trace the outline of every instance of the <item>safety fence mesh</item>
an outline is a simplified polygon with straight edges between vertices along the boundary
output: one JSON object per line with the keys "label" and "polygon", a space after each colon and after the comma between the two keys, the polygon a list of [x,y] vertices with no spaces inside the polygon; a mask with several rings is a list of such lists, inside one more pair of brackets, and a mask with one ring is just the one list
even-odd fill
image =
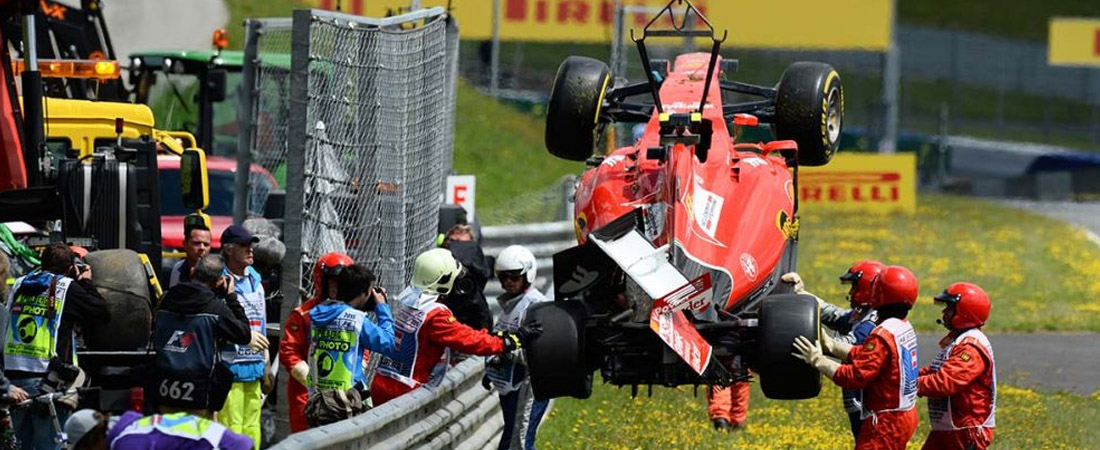
{"label": "safety fence mesh", "polygon": [[[440,14],[411,14],[383,19],[372,19],[322,11],[309,11],[308,32],[295,28],[307,22],[297,15],[292,26],[268,23],[254,36],[258,41],[254,66],[253,93],[251,161],[264,167],[287,189],[285,238],[289,249],[284,263],[300,267],[298,287],[304,294],[312,291],[310,271],[315,258],[329,252],[343,252],[374,269],[380,285],[395,294],[407,283],[415,256],[432,245],[438,226],[438,209],[452,156],[458,41],[457,29],[440,10]],[[304,98],[296,98],[294,92],[305,93]],[[296,151],[294,142],[305,142]],[[288,228],[300,219],[300,227]],[[301,181],[291,178],[301,172]],[[305,86],[294,86],[304,79]]]}
{"label": "safety fence mesh", "polygon": [[[254,73],[252,92],[251,124],[252,128],[251,162],[262,167],[274,177],[279,188],[286,189],[286,161],[289,131],[290,93],[290,75],[291,23],[290,19],[260,19],[247,22],[251,31],[254,26],[257,39],[257,56],[252,62]],[[254,172],[250,173],[248,213],[253,214],[262,214],[266,195],[261,188],[264,184],[261,173]]]}

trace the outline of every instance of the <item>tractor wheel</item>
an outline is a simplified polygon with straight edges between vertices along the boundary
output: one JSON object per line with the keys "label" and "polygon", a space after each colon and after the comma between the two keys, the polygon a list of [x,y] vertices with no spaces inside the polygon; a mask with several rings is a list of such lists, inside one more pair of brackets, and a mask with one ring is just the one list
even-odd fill
{"label": "tractor wheel", "polygon": [[817,370],[791,355],[794,351],[793,343],[797,336],[805,336],[816,341],[819,330],[819,312],[816,300],[812,296],[795,294],[782,294],[767,296],[762,303],[759,322],[757,374],[759,374],[761,388],[766,397],[774,399],[804,399],[816,397],[821,389],[821,379]]}
{"label": "tractor wheel", "polygon": [[152,321],[152,313],[148,281],[137,253],[127,249],[114,249],[91,252],[85,258],[92,271],[93,277],[92,281],[100,295],[105,299],[111,321],[105,325],[90,323],[83,325],[85,342],[90,350],[101,351],[121,351],[142,349],[146,347],[150,337]]}
{"label": "tractor wheel", "polygon": [[542,328],[542,334],[526,343],[525,356],[535,397],[540,400],[566,396],[584,399],[591,397],[593,379],[592,370],[587,365],[584,341],[585,321],[588,314],[584,304],[579,301],[553,301],[532,305],[526,314],[525,323],[538,322]]}
{"label": "tractor wheel", "polygon": [[839,145],[843,120],[844,98],[843,87],[838,73],[828,64],[813,62],[796,62],[788,67],[782,76],[777,89],[775,124],[776,137],[781,140],[795,140],[798,145],[797,159],[799,165],[820,166],[827,164],[835,154]]}
{"label": "tractor wheel", "polygon": [[548,106],[545,139],[546,147],[551,154],[559,158],[576,161],[584,161],[592,155],[597,141],[596,131],[600,108],[610,81],[610,70],[604,62],[586,57],[570,56],[561,64],[555,78]]}

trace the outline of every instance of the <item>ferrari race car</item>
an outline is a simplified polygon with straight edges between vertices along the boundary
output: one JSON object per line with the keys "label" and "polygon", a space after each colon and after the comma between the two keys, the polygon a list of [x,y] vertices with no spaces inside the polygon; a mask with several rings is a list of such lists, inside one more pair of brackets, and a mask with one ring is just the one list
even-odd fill
{"label": "ferrari race car", "polygon": [[[817,339],[820,313],[814,297],[795,294],[779,276],[795,269],[798,234],[798,167],[826,165],[837,151],[843,113],[843,90],[839,74],[826,63],[800,62],[789,65],[775,88],[725,80],[736,65],[719,57],[721,42],[710,23],[686,0],[674,0],[647,25],[636,42],[648,81],[615,86],[607,64],[590,58],[568,57],[558,70],[549,102],[545,141],[549,152],[556,157],[588,162],[576,192],[575,227],[579,245],[553,255],[555,301],[532,306],[525,320],[540,323],[544,333],[527,344],[526,356],[536,397],[590,397],[594,370],[612,385],[630,385],[636,395],[638,385],[725,385],[757,375],[766,396],[785,400],[816,397],[822,385],[816,370],[791,356],[795,336]],[[671,63],[647,60],[645,38],[664,36],[709,37],[714,42],[710,53],[682,54]],[[616,122],[646,123],[644,135],[631,146],[592,157],[605,125]],[[771,126],[778,139],[767,143],[743,143],[736,140],[738,128]],[[673,16],[673,4],[686,4],[685,14],[696,14],[706,29],[688,30]],[[723,104],[723,92],[741,94],[757,100]],[[667,13],[673,28],[657,29],[654,25]]]}

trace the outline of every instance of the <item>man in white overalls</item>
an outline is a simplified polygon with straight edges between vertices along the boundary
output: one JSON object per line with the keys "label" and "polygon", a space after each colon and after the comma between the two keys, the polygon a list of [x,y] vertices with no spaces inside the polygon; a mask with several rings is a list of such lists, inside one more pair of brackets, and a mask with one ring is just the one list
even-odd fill
{"label": "man in white overalls", "polygon": [[[535,400],[522,352],[515,351],[488,358],[486,376],[482,383],[488,387],[489,382],[499,393],[504,422],[501,440],[498,445],[498,449],[530,450],[535,448],[537,430],[549,408],[550,400]],[[536,278],[537,260],[529,250],[519,245],[513,245],[503,249],[496,260],[494,270],[505,292],[496,299],[503,311],[494,324],[494,330],[500,332],[515,333],[519,331],[527,310],[533,303],[545,301],[544,297],[533,285]]]}
{"label": "man in white overalls", "polygon": [[996,379],[994,355],[991,344],[980,328],[990,316],[991,303],[985,291],[975,284],[960,282],[952,284],[934,299],[937,305],[943,306],[943,318],[938,321],[951,331],[940,341],[941,351],[929,367],[921,369],[918,384],[918,395],[927,397],[931,428],[923,449],[968,449],[983,450],[990,446],[994,435],[996,400]]}

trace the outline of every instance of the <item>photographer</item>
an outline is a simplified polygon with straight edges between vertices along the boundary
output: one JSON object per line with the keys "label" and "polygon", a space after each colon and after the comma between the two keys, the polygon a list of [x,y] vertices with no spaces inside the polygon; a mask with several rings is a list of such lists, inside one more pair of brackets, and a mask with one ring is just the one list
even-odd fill
{"label": "photographer", "polygon": [[[311,389],[306,408],[306,417],[311,426],[318,426],[344,419],[351,415],[364,410],[364,403],[367,398],[367,378],[363,370],[363,356],[366,349],[392,357],[396,355],[393,319],[383,290],[374,286],[375,276],[367,267],[357,264],[345,267],[336,277],[336,291],[334,297],[325,300],[311,311],[311,340],[307,381]],[[364,311],[376,312],[377,326],[368,319]]]}
{"label": "photographer", "polygon": [[[91,268],[84,265],[64,243],[55,243],[45,248],[42,253],[40,269],[16,280],[7,305],[10,315],[4,350],[4,372],[14,385],[32,396],[42,393],[46,376],[52,368],[71,367],[75,360],[74,326],[89,323],[109,323],[110,315],[105,303],[91,282]],[[18,439],[24,443],[26,448],[49,449],[58,447],[53,441],[54,432],[51,418],[29,408],[16,410],[13,415],[13,426]],[[67,404],[63,402],[57,405],[58,420],[63,421],[72,413]]]}
{"label": "photographer", "polygon": [[148,392],[156,393],[156,406],[188,411],[201,416],[211,417],[210,412],[221,409],[232,382],[232,375],[218,360],[218,346],[225,343],[248,345],[253,338],[245,312],[237,298],[232,277],[222,275],[225,265],[221,256],[209,254],[201,257],[193,267],[188,281],[177,284],[166,293],[157,312],[153,333],[153,342],[156,353],[154,372]]}

